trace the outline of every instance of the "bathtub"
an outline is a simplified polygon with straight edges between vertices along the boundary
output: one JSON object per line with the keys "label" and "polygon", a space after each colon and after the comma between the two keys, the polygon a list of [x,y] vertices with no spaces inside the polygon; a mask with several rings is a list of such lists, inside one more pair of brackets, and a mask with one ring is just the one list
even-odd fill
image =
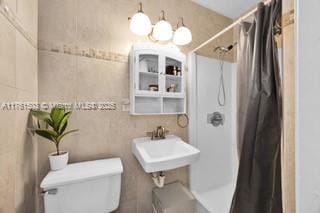
{"label": "bathtub", "polygon": [[197,213],[227,213],[229,212],[233,194],[234,192],[234,183],[229,183],[218,188],[210,189],[207,191],[202,192],[192,191],[198,202],[197,207]]}

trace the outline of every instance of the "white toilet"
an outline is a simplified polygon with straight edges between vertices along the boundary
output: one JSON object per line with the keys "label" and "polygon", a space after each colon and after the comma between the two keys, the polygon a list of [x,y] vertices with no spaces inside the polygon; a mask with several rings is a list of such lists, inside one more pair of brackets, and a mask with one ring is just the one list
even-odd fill
{"label": "white toilet", "polygon": [[123,169],[120,158],[110,158],[112,159],[107,159],[70,164],[64,169],[56,171],[50,171],[43,180],[40,185],[43,190],[44,196],[45,213],[105,213],[113,211],[118,208],[120,199],[121,181],[121,176]]}

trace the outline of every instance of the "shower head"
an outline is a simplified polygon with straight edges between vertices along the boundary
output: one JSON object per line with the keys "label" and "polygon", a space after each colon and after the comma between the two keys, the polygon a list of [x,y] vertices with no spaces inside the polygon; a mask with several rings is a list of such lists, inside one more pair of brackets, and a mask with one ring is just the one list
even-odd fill
{"label": "shower head", "polygon": [[231,51],[234,47],[235,45],[236,47],[237,43],[236,41],[235,43],[230,45],[226,47],[219,46],[214,49],[214,52],[218,52],[217,51],[225,53]]}

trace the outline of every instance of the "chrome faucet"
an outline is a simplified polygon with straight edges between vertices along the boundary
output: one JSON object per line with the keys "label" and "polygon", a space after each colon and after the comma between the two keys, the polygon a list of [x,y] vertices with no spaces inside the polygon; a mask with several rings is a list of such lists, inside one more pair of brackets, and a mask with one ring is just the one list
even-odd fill
{"label": "chrome faucet", "polygon": [[164,139],[165,137],[165,128],[161,126],[158,126],[156,132],[156,137],[159,138]]}
{"label": "chrome faucet", "polygon": [[166,130],[165,129],[163,126],[158,126],[157,129],[151,132],[147,132],[147,135],[150,136],[151,136],[151,140],[158,139],[164,139],[166,138],[166,134],[170,131]]}

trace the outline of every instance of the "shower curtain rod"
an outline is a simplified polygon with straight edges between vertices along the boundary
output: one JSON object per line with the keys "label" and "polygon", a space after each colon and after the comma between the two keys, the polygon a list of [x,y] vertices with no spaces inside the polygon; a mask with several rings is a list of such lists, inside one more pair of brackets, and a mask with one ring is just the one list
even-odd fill
{"label": "shower curtain rod", "polygon": [[[217,38],[234,27],[239,24],[243,21],[247,19],[249,17],[254,13],[256,12],[258,8],[256,6],[255,8],[239,18],[230,25],[225,28],[221,31],[213,36],[209,39],[201,44],[197,47],[192,50],[191,52],[193,53],[197,51],[208,44],[209,43]],[[269,4],[272,0],[267,0],[263,2],[265,5]]]}

